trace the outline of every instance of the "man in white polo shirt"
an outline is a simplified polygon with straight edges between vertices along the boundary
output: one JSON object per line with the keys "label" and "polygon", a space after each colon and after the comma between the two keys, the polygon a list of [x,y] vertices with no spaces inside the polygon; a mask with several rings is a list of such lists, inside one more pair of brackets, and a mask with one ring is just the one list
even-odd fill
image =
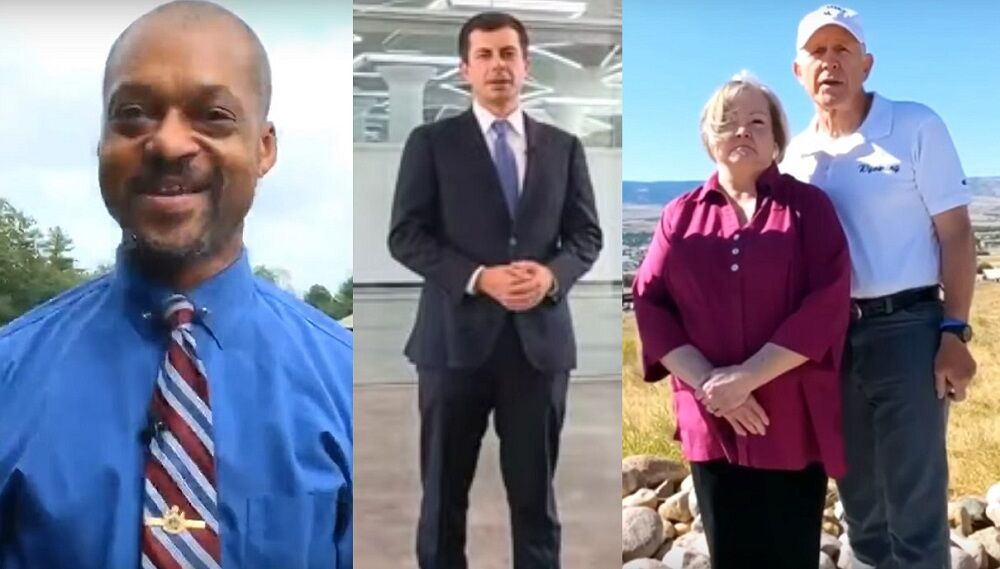
{"label": "man in white polo shirt", "polygon": [[975,248],[967,207],[971,200],[956,150],[941,119],[931,109],[916,103],[892,101],[863,89],[875,61],[867,51],[860,19],[855,11],[829,5],[808,14],[799,25],[794,73],[815,105],[816,114],[809,127],[791,141],[780,169],[825,190],[835,205],[847,236],[852,260],[853,319],[844,361],[844,429],[849,474],[838,482],[857,568],[950,568],[947,516],[947,461],[945,445],[948,400],[962,401],[977,367],[966,345],[972,332],[967,324],[974,286]]}

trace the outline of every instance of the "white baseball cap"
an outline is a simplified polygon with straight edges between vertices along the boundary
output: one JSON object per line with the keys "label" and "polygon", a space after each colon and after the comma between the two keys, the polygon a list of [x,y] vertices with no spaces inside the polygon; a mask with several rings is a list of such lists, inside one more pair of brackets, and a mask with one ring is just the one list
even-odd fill
{"label": "white baseball cap", "polygon": [[821,7],[805,16],[799,24],[796,43],[797,49],[801,49],[818,29],[827,25],[836,25],[848,31],[860,43],[865,44],[864,35],[859,15],[856,11],[831,4]]}

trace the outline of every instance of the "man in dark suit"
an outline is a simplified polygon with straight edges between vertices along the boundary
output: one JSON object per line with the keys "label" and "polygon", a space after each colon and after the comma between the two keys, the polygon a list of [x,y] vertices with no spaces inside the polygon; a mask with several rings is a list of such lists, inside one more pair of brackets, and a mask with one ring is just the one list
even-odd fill
{"label": "man in dark suit", "polygon": [[501,467],[511,513],[514,568],[559,568],[560,530],[552,486],[564,413],[569,371],[575,366],[576,350],[566,293],[596,259],[603,242],[582,144],[575,136],[531,119],[521,110],[519,94],[528,70],[528,38],[522,22],[504,13],[482,13],[465,22],[459,36],[460,68],[472,91],[473,107],[458,116],[418,127],[411,134],[403,153],[395,195],[388,244],[394,258],[424,278],[415,326],[404,352],[418,369],[423,497],[417,540],[417,556],[422,569],[465,569],[466,510],[480,445],[491,410],[500,443]]}

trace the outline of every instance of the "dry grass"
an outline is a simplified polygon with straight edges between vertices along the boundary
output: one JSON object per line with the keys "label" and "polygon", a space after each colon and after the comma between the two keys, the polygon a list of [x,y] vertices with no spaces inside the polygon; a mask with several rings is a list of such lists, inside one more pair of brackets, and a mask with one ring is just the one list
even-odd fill
{"label": "dry grass", "polygon": [[[949,425],[948,442],[952,497],[968,494],[983,494],[990,485],[1000,480],[1000,284],[982,283],[977,286],[971,321],[977,335],[972,346],[979,368],[969,399],[952,407]],[[672,438],[674,427],[670,387],[665,381],[650,386],[642,382],[638,351],[638,342],[633,314],[626,314],[623,321],[623,455],[653,453],[677,458],[681,456],[679,445]]]}
{"label": "dry grass", "polygon": [[634,315],[630,313],[625,315],[623,323],[622,359],[623,363],[622,396],[623,426],[622,431],[623,455],[648,453],[667,456],[677,459],[681,458],[680,445],[672,439],[675,424],[673,419],[671,390],[668,382],[663,381],[652,384],[643,383],[641,365],[639,358],[639,343],[635,326]]}
{"label": "dry grass", "polygon": [[969,399],[952,407],[950,419],[948,440],[952,491],[954,495],[973,494],[982,494],[988,486],[1000,480],[1000,283],[982,283],[977,286],[971,323],[977,335],[971,345],[979,367]]}

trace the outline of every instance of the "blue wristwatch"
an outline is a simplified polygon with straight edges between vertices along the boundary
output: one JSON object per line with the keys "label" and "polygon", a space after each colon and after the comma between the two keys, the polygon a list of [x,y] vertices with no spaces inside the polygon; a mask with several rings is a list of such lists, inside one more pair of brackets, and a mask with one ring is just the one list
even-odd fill
{"label": "blue wristwatch", "polygon": [[966,322],[952,318],[944,318],[940,325],[940,331],[956,335],[964,344],[971,341],[973,334],[971,326]]}

